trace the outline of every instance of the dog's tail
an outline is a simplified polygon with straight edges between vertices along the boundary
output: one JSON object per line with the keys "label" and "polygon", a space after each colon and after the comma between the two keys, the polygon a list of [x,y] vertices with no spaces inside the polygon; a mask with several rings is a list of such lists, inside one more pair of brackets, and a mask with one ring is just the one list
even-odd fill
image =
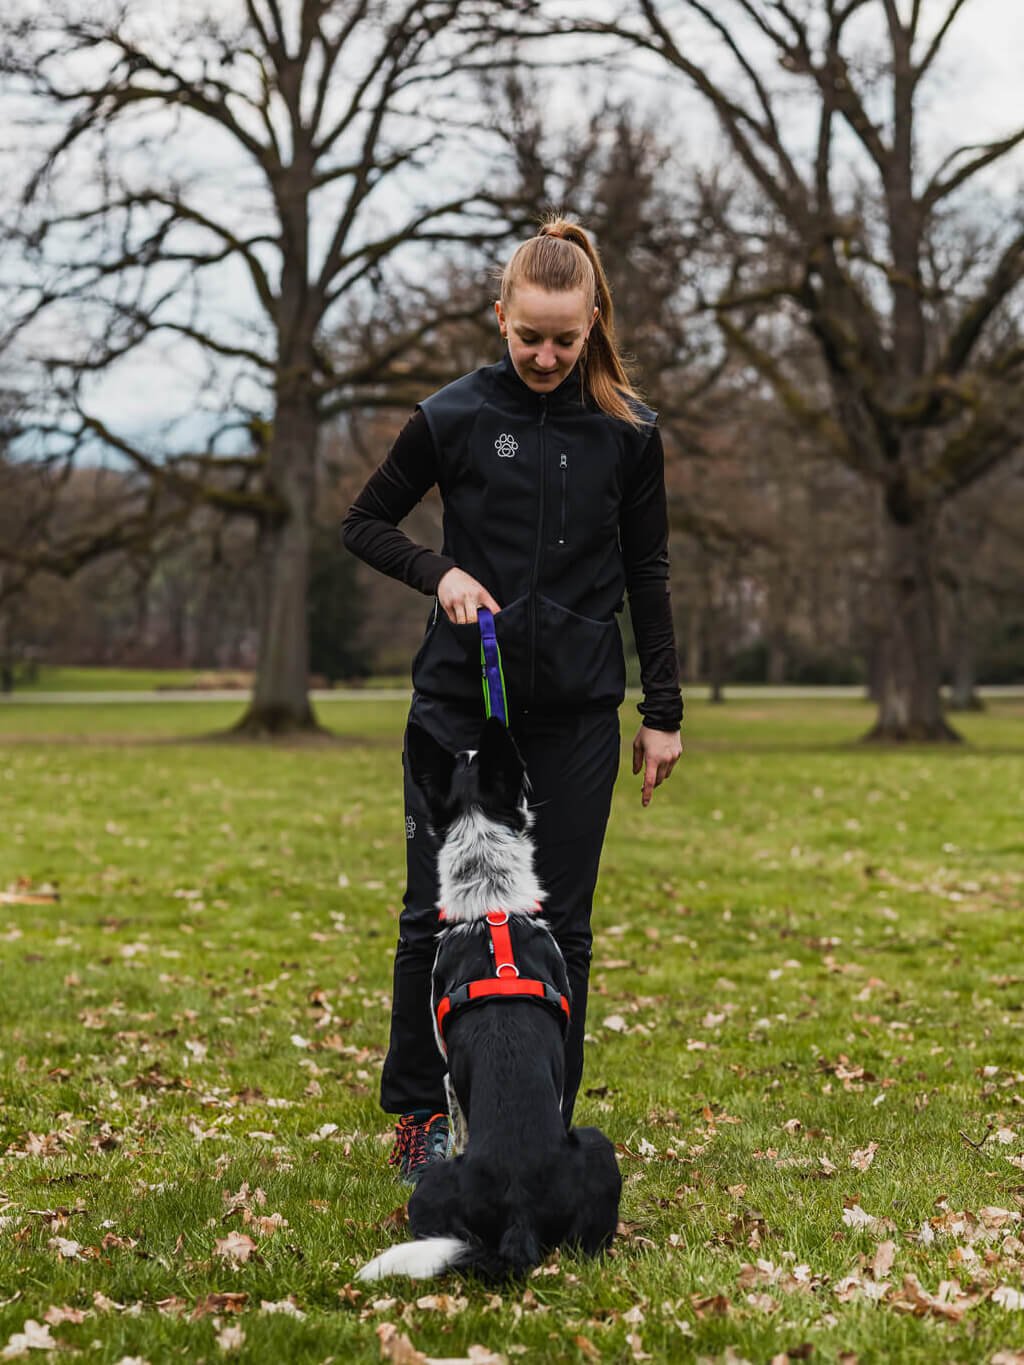
{"label": "dog's tail", "polygon": [[426,1279],[438,1276],[463,1263],[470,1254],[470,1244],[460,1238],[444,1237],[431,1237],[393,1246],[372,1260],[359,1271],[356,1278],[361,1281],[374,1281],[390,1276],[405,1276],[415,1279]]}

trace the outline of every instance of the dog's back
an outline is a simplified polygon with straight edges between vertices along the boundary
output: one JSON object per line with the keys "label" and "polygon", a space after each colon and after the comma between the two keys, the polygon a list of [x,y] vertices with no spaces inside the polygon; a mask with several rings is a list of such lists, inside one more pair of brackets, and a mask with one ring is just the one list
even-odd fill
{"label": "dog's back", "polygon": [[486,722],[478,752],[453,758],[423,732],[411,733],[407,757],[430,806],[436,832],[442,837],[439,871],[447,927],[441,936],[433,974],[433,1014],[439,1046],[447,1053],[450,1084],[469,1130],[464,1154],[429,1166],[421,1174],[409,1204],[410,1227],[418,1241],[383,1253],[360,1272],[361,1279],[376,1279],[388,1274],[433,1275],[454,1267],[494,1281],[528,1273],[554,1247],[564,1245],[594,1255],[609,1247],[617,1226],[621,1180],[612,1144],[597,1128],[566,1129],[561,1107],[564,1072],[564,1030],[571,1005],[564,959],[547,926],[534,915],[544,894],[534,879],[523,765],[512,738],[500,721]]}
{"label": "dog's back", "polygon": [[447,1036],[452,1083],[467,1118],[469,1140],[465,1154],[425,1170],[409,1203],[410,1226],[416,1238],[457,1237],[466,1244],[458,1267],[492,1281],[527,1274],[553,1248],[564,1245],[594,1256],[611,1245],[617,1225],[621,1179],[611,1142],[595,1128],[566,1129],[561,1114],[563,1051],[561,1031],[554,1013],[533,1002],[502,1001],[469,1011],[453,1021]]}

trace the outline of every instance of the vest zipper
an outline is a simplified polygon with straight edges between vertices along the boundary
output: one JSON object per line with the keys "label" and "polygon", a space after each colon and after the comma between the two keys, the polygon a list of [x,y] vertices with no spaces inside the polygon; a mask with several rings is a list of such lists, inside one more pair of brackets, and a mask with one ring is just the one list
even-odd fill
{"label": "vest zipper", "polygon": [[536,590],[538,582],[543,539],[545,468],[545,427],[547,412],[547,402],[546,395],[540,395],[540,414],[538,423],[539,437],[539,453],[538,508],[534,561],[530,587],[530,632],[528,701],[533,702],[535,689],[537,618]]}
{"label": "vest zipper", "polygon": [[566,452],[561,452],[559,464],[561,479],[561,507],[559,545],[564,545],[566,538],[567,508],[567,481],[568,461]]}

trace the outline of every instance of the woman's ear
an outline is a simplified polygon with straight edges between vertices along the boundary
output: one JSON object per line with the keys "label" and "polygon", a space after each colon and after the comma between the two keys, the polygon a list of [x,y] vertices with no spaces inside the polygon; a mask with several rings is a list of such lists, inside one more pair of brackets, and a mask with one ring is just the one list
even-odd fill
{"label": "woman's ear", "polygon": [[501,301],[500,299],[494,301],[494,309],[498,321],[500,332],[503,338],[507,338],[507,321],[505,317]]}

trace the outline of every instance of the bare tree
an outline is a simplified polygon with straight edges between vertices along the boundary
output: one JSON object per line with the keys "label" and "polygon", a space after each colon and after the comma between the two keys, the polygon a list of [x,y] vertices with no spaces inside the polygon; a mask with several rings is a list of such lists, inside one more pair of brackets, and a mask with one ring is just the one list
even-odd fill
{"label": "bare tree", "polygon": [[[967,139],[930,167],[921,151],[920,96],[967,0],[947,0],[943,7],[885,0],[727,0],[636,0],[617,19],[578,19],[574,6],[550,6],[556,18],[542,28],[606,36],[664,64],[704,98],[775,226],[771,249],[754,252],[708,300],[729,339],[772,383],[786,405],[837,458],[875,484],[884,542],[886,606],[877,721],[870,737],[888,740],[956,739],[942,713],[934,537],[940,509],[1017,450],[1024,430],[1024,345],[1012,318],[1024,272],[1024,223],[1019,206],[995,199],[986,207],[987,232],[963,231],[969,216],[953,216],[955,200],[1024,143],[1024,127],[989,142]],[[827,405],[796,382],[772,340],[787,310],[814,335],[828,387]],[[693,53],[707,51],[710,37],[715,58],[702,64]],[[810,118],[789,115],[796,97]],[[937,28],[924,27],[939,8]]]}
{"label": "bare tree", "polygon": [[[258,675],[243,730],[273,733],[315,725],[307,694],[306,596],[319,431],[327,420],[418,379],[403,360],[447,314],[443,300],[415,310],[361,348],[384,281],[398,288],[397,255],[402,247],[412,277],[431,275],[446,242],[485,239],[502,228],[491,203],[473,190],[472,146],[461,162],[437,160],[442,138],[462,115],[457,100],[463,68],[486,43],[481,24],[490,10],[516,11],[521,5],[422,0],[249,0],[146,11],[107,0],[68,0],[46,8],[14,0],[0,29],[3,67],[36,125],[55,130],[26,180],[16,239],[32,275],[8,302],[6,348],[40,357],[47,373],[48,410],[34,418],[39,457],[60,468],[82,458],[118,460],[181,502],[252,517],[258,526],[264,569]],[[133,366],[150,381],[161,345],[170,340],[203,369],[209,413],[191,412],[185,436],[157,447],[154,430],[135,435],[101,413],[96,381]],[[97,543],[70,548],[80,555],[101,552]]]}

